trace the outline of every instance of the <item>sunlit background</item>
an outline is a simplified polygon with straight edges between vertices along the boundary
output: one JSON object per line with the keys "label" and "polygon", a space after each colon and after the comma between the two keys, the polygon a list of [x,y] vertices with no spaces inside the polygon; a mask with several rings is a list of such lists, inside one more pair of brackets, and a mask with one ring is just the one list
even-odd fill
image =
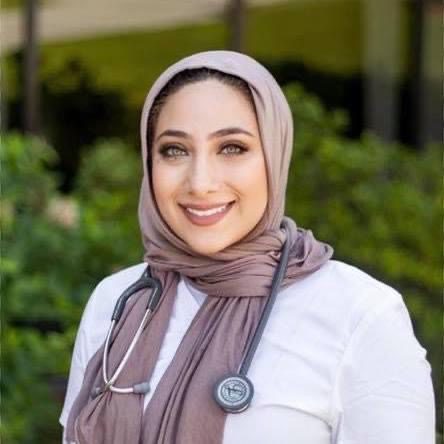
{"label": "sunlit background", "polygon": [[[232,49],[250,54],[267,67],[283,87],[292,109],[296,125],[295,144],[288,189],[287,211],[301,226],[310,227],[318,237],[334,245],[336,258],[356,265],[401,291],[410,311],[416,335],[427,350],[432,365],[438,412],[442,409],[442,234],[441,207],[442,123],[442,38],[443,6],[440,1],[424,0],[114,0],[2,0],[0,14],[1,58],[1,159],[2,297],[2,420],[0,435],[3,443],[60,443],[58,417],[62,405],[72,346],[83,307],[94,286],[107,274],[143,260],[136,211],[141,172],[138,124],[143,100],[154,79],[170,64],[189,54],[210,49]],[[437,430],[442,433],[442,415],[437,414]]]}

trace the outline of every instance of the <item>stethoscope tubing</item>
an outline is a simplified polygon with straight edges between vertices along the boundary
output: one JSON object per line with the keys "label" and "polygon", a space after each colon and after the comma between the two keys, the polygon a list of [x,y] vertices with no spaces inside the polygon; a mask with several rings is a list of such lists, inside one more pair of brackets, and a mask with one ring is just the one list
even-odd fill
{"label": "stethoscope tubing", "polygon": [[271,286],[270,294],[262,311],[261,316],[246,353],[242,360],[237,373],[230,373],[219,379],[213,387],[213,398],[220,408],[227,413],[240,413],[246,410],[251,404],[254,394],[254,384],[247,376],[247,374],[269,318],[272,309],[275,302],[288,265],[290,246],[289,237],[289,233],[285,222],[283,222],[287,237],[282,248],[278,267],[273,275]]}
{"label": "stethoscope tubing", "polygon": [[[116,387],[114,384],[129,360],[129,358],[144,329],[148,324],[157,305],[158,305],[162,291],[160,282],[152,277],[148,266],[138,281],[137,281],[125,290],[119,298],[112,313],[111,323],[106,336],[103,352],[102,365],[102,376],[105,384],[103,388],[99,388],[94,391],[92,395],[97,395],[108,390],[118,393],[145,393],[149,390],[149,385],[146,381],[136,384],[131,387]],[[148,300],[147,306],[144,315],[134,336],[125,354],[117,368],[109,379],[108,377],[108,357],[110,344],[113,332],[116,325],[120,319],[128,299],[136,293],[145,288],[152,288],[153,290]]]}
{"label": "stethoscope tubing", "polygon": [[103,377],[105,384],[104,390],[109,388],[113,391],[124,393],[131,393],[133,388],[124,388],[120,389],[113,386],[118,377],[123,369],[127,363],[132,352],[146,324],[148,323],[152,313],[151,309],[147,309],[133,338],[127,350],[118,367],[113,374],[109,380],[107,376],[107,356],[109,348],[109,341],[112,335],[113,330],[115,325],[116,320],[113,320],[106,339],[105,346],[103,354],[103,364],[102,368],[103,372]]}
{"label": "stethoscope tubing", "polygon": [[287,232],[287,238],[282,247],[280,259],[278,267],[273,276],[271,286],[270,295],[264,307],[258,324],[245,356],[239,368],[239,375],[246,375],[249,369],[262,336],[268,321],[272,309],[275,302],[283,279],[287,268],[289,258],[290,244],[288,240],[288,231],[284,225]]}
{"label": "stethoscope tubing", "polygon": [[[160,300],[162,289],[159,279],[153,279],[148,265],[139,280],[127,288],[118,299],[113,312],[109,329],[106,336],[103,352],[102,367],[102,376],[105,384],[103,388],[94,388],[93,397],[108,390],[122,394],[133,393],[146,394],[149,390],[149,381],[144,381],[129,387],[116,387],[114,384],[126,365],[144,329],[150,321],[153,313]],[[266,302],[252,339],[236,374],[228,375],[220,380],[215,386],[214,395],[216,402],[226,411],[230,413],[237,413],[245,410],[249,406],[254,390],[252,382],[246,377],[267,323],[285,274],[288,265],[290,248],[290,243],[288,239],[289,233],[284,221],[281,225],[286,229],[287,238],[282,247],[279,263],[272,279],[270,294]],[[152,288],[153,290],[148,300],[146,310],[137,330],[120,363],[110,378],[108,378],[108,355],[114,329],[121,317],[128,299],[143,288]],[[220,394],[225,384],[241,384],[246,392],[241,400],[232,403]]]}

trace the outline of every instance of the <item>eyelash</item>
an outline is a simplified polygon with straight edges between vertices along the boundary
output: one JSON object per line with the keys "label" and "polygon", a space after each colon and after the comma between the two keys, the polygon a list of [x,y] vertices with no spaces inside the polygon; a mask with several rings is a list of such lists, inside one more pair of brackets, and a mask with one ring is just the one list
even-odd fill
{"label": "eyelash", "polygon": [[[185,154],[186,150],[176,145],[166,145],[159,148],[159,153],[165,158],[176,158],[186,155],[184,154],[177,154],[177,150]],[[225,154],[228,156],[233,156],[240,155],[249,150],[248,149],[238,144],[231,143],[224,145],[221,149],[221,151],[227,148],[235,147],[237,149],[236,152],[231,152]],[[171,154],[172,150],[176,151],[176,154]]]}

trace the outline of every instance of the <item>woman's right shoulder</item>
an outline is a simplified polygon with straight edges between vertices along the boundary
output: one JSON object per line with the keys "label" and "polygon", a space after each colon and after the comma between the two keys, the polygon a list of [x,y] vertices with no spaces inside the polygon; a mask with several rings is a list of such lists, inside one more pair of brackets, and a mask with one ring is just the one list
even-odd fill
{"label": "woman's right shoulder", "polygon": [[145,262],[141,262],[141,263],[134,265],[121,269],[105,277],[97,284],[96,289],[101,288],[114,289],[114,291],[123,290],[138,279],[139,279],[145,269],[147,265]]}
{"label": "woman's right shoulder", "polygon": [[141,263],[124,268],[109,275],[100,280],[94,289],[85,307],[82,319],[82,323],[88,322],[100,322],[103,318],[109,322],[116,301],[126,288],[139,279],[146,267],[147,263],[141,262]]}

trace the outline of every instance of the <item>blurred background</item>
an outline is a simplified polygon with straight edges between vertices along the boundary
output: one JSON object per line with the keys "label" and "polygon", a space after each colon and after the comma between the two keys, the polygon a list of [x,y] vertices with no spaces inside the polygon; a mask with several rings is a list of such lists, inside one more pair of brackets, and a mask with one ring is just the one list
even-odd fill
{"label": "blurred background", "polygon": [[[136,211],[141,171],[138,128],[142,102],[153,81],[168,65],[191,53],[212,49],[232,49],[249,54],[265,65],[282,85],[295,118],[295,145],[288,186],[287,211],[301,227],[310,227],[319,238],[335,246],[335,258],[356,265],[401,292],[410,311],[416,335],[429,354],[437,401],[437,412],[442,412],[442,220],[441,216],[442,114],[442,2],[429,0],[166,0],[2,0],[0,12],[1,52],[1,207],[2,253],[1,368],[2,420],[0,436],[3,443],[59,443],[61,430],[58,421],[64,395],[73,342],[83,307],[96,283],[109,273],[142,261],[142,251]],[[437,431],[442,434],[442,414],[437,414]]]}

